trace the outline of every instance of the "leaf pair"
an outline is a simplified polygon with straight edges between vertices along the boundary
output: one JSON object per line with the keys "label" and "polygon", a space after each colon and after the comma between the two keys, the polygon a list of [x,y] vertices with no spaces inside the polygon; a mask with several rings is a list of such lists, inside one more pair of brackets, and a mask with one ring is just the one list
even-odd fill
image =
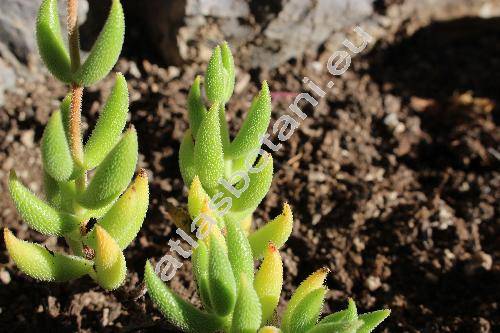
{"label": "leaf pair", "polygon": [[112,5],[107,20],[86,60],[76,72],[72,72],[70,57],[67,49],[64,44],[61,32],[58,14],[57,0],[43,0],[39,10],[36,25],[36,34],[39,52],[45,64],[51,73],[62,82],[69,83],[76,83],[82,86],[87,86],[91,85],[105,77],[110,71],[116,62],[120,53],[123,44],[125,27],[123,10],[119,0],[112,0]]}
{"label": "leaf pair", "polygon": [[[126,266],[122,250],[127,247],[137,234],[144,220],[148,205],[149,198],[148,191],[148,180],[145,171],[141,171],[134,181],[125,192],[98,222],[92,230],[84,239],[80,239],[80,219],[75,215],[58,211],[38,198],[20,183],[13,172],[9,180],[9,188],[15,204],[22,217],[32,228],[46,235],[65,236],[69,243],[77,244],[81,247],[83,243],[95,250],[95,260],[91,261],[78,256],[71,256],[51,252],[39,245],[17,239],[8,229],[4,229],[4,237],[7,249],[20,270],[37,280],[61,282],[80,277],[87,274],[94,278],[105,289],[116,289],[125,279]],[[81,257],[84,253],[78,253]]]}
{"label": "leaf pair", "polygon": [[210,102],[225,104],[230,98],[233,92],[235,81],[235,73],[233,56],[226,41],[220,45],[214,48],[213,53],[208,64],[206,76],[206,89],[207,97]]}
{"label": "leaf pair", "polygon": [[146,264],[145,280],[148,291],[154,301],[168,320],[186,332],[214,332],[223,328],[225,332],[256,332],[262,324],[270,318],[278,303],[283,279],[283,267],[279,253],[274,245],[269,245],[261,265],[254,278],[254,265],[251,247],[245,234],[238,223],[227,223],[225,238],[215,226],[207,238],[199,241],[193,252],[193,269],[200,296],[204,307],[204,311],[197,309],[192,305],[182,300],[167,287],[155,273],[150,263]]}

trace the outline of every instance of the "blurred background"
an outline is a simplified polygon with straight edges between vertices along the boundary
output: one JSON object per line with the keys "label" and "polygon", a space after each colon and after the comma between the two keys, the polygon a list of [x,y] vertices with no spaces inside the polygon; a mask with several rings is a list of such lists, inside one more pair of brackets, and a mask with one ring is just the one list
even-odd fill
{"label": "blurred background", "polygon": [[[125,252],[130,271],[125,286],[113,293],[105,292],[87,278],[64,284],[36,283],[19,272],[5,251],[5,244],[0,239],[0,331],[95,332],[177,332],[164,321],[148,299],[140,294],[145,259],[164,256],[172,226],[165,202],[181,206],[187,201],[177,162],[180,140],[187,127],[186,94],[195,76],[204,72],[212,48],[225,39],[231,44],[237,68],[235,93],[228,105],[231,131],[238,129],[263,79],[268,80],[273,98],[273,120],[286,113],[296,94],[308,89],[301,81],[305,75],[324,88],[330,79],[336,84],[316,108],[303,108],[308,116],[275,157],[275,171],[272,189],[260,206],[255,218],[258,225],[277,215],[284,200],[291,204],[295,217],[294,233],[283,251],[286,282],[282,298],[287,299],[299,282],[321,266],[330,267],[326,313],[344,306],[348,297],[355,298],[363,312],[389,306],[393,312],[379,332],[500,332],[500,241],[500,129],[500,0],[147,0],[122,0],[127,23],[125,45],[115,70],[123,72],[129,84],[131,120],[138,130],[140,145],[140,165],[151,173],[151,205],[146,221],[136,241]],[[66,87],[49,75],[37,55],[34,27],[39,0],[1,0],[0,5],[0,224],[13,230],[18,237],[40,242],[53,249],[64,248],[63,242],[41,236],[21,222],[7,194],[6,181],[9,170],[14,168],[22,180],[39,194],[42,188],[39,143],[46,120],[68,91]],[[345,38],[354,38],[353,27],[359,25],[374,38],[362,54],[355,57],[350,68],[343,76],[332,77],[326,69],[327,58],[342,47]],[[101,28],[111,1],[80,0],[79,18],[82,49],[88,51]],[[83,115],[88,128],[94,125],[100,108],[114,83],[112,75],[84,92]],[[170,285],[180,294],[199,305],[187,261]],[[64,23],[65,3],[60,0],[61,16]]]}

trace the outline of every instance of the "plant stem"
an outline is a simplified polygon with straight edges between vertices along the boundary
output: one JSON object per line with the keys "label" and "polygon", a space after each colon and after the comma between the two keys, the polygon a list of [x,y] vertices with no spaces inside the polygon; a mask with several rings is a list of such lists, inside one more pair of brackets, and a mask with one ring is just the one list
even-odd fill
{"label": "plant stem", "polygon": [[83,151],[81,131],[81,107],[83,91],[83,87],[81,87],[75,84],[71,84],[71,93],[70,116],[69,121],[70,145],[71,151],[74,159],[79,165],[83,165]]}
{"label": "plant stem", "polygon": [[78,10],[78,0],[67,0],[67,26],[68,34],[69,50],[71,62],[71,67],[73,72],[75,72],[79,69],[80,65],[79,41],[78,22],[78,16],[77,18]]}
{"label": "plant stem", "polygon": [[[83,89],[84,88],[74,83],[71,86],[71,96],[70,119],[69,127],[70,137],[70,147],[73,159],[79,167],[83,165],[83,147],[81,129],[81,108]],[[79,36],[78,29],[78,0],[67,0],[67,24],[69,48],[72,72],[76,72],[80,66]],[[86,187],[86,171],[82,171],[82,175],[76,178],[76,185],[79,192],[83,191]]]}

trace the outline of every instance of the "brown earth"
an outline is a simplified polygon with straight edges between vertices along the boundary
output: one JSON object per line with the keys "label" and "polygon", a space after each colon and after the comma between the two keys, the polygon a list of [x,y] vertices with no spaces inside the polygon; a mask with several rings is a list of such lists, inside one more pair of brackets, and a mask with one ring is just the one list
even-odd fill
{"label": "brown earth", "polygon": [[[283,251],[286,273],[283,301],[308,273],[325,265],[331,269],[326,313],[344,306],[348,297],[355,298],[362,312],[388,306],[393,312],[379,332],[494,332],[500,330],[500,287],[499,203],[500,195],[499,148],[500,48],[498,19],[483,20],[471,18],[430,25],[409,36],[401,32],[391,45],[380,41],[370,53],[355,59],[351,70],[334,80],[335,85],[317,107],[304,109],[308,116],[280,152],[274,154],[276,172],[271,190],[258,209],[256,220],[258,224],[278,214],[281,204],[286,201],[293,207],[295,219],[294,232]],[[165,209],[165,201],[181,206],[187,201],[177,162],[179,143],[187,124],[185,104],[187,91],[195,75],[204,72],[204,64],[162,68],[141,59],[121,59],[116,68],[125,74],[129,83],[131,102],[131,122],[136,126],[140,141],[140,163],[151,175],[151,204],[145,224],[137,239],[126,251],[129,272],[126,285],[115,292],[105,292],[87,278],[64,284],[38,283],[20,273],[7,255],[3,238],[0,242],[0,331],[18,332],[37,331],[64,332],[175,332],[161,317],[141,288],[144,263],[149,258],[159,259],[166,252],[172,224]],[[5,189],[8,171],[14,168],[25,183],[37,192],[41,192],[39,141],[48,116],[65,94],[65,87],[32,68],[32,80],[18,82],[18,89],[6,95],[6,104],[0,111],[0,213],[2,225],[11,228],[19,238],[40,242],[53,249],[64,249],[64,242],[44,238],[21,223]],[[232,131],[238,128],[262,79],[268,79],[273,96],[274,120],[286,112],[294,96],[303,89],[302,77],[307,76],[324,88],[331,77],[323,66],[333,50],[324,49],[318,58],[293,61],[272,71],[252,70],[249,75],[239,72],[237,92],[229,104]],[[87,91],[84,100],[84,114],[89,125],[93,127],[101,103],[108,94],[113,81],[111,77],[98,86]],[[170,285],[178,292],[197,303],[188,262]]]}

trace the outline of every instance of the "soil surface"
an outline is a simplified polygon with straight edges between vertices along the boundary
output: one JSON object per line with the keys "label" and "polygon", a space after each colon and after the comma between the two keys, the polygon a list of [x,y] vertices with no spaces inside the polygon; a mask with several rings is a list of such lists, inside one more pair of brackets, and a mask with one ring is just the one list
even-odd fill
{"label": "soil surface", "polygon": [[[289,202],[294,211],[295,221],[293,235],[282,251],[286,280],[281,305],[308,274],[324,265],[331,269],[325,314],[344,307],[348,297],[354,297],[361,312],[386,307],[393,311],[379,332],[494,332],[500,330],[500,261],[500,205],[500,149],[499,112],[500,52],[498,20],[470,19],[431,24],[409,36],[402,32],[391,44],[380,42],[368,53],[354,59],[351,69],[340,77],[332,78],[324,66],[334,50],[323,50],[317,58],[292,61],[272,71],[256,69],[247,74],[239,71],[236,92],[228,106],[233,134],[238,128],[262,80],[267,79],[273,95],[273,120],[288,112],[288,106],[296,95],[305,89],[302,79],[305,75],[322,87],[331,79],[335,84],[317,106],[303,108],[308,116],[279,152],[273,153],[276,172],[271,190],[258,209],[254,219],[258,225],[277,215],[284,201]],[[151,176],[151,204],[145,223],[138,237],[125,252],[129,271],[125,286],[114,292],[105,292],[87,278],[63,284],[38,283],[20,273],[6,252],[4,242],[0,240],[0,331],[19,332],[37,331],[58,332],[178,332],[164,321],[142,289],[143,268],[147,258],[158,260],[168,251],[167,243],[173,229],[165,204],[185,205],[187,196],[177,163],[180,140],[187,127],[186,99],[187,91],[195,75],[204,73],[205,65],[194,63],[179,67],[162,68],[144,59],[122,58],[115,69],[124,73],[129,83],[131,120],[139,133],[140,151],[139,166],[147,169]],[[5,106],[0,111],[0,224],[9,228],[20,238],[39,242],[55,250],[67,250],[62,240],[48,239],[27,228],[19,219],[7,193],[6,182],[9,169],[15,169],[21,179],[37,193],[41,193],[41,168],[39,142],[49,115],[66,93],[66,88],[45,74],[32,69],[30,81],[19,81],[17,90],[7,94]],[[114,83],[111,76],[97,86],[86,90],[84,98],[84,116],[89,127],[94,126],[98,111]],[[169,285],[193,303],[198,302],[188,263]]]}

